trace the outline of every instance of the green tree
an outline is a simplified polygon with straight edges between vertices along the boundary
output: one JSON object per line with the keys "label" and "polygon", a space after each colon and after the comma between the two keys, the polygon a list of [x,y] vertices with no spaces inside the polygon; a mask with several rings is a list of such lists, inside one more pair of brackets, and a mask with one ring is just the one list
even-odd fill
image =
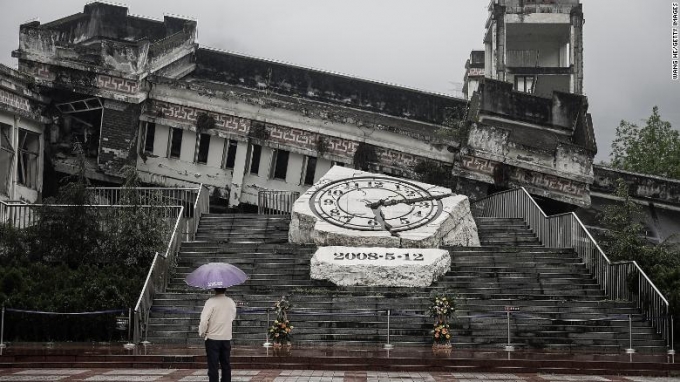
{"label": "green tree", "polygon": [[655,106],[651,115],[646,121],[643,127],[622,120],[616,130],[616,139],[612,142],[611,165],[615,168],[636,172],[672,178],[680,179],[680,132],[673,129],[670,123],[662,120],[657,107]]}
{"label": "green tree", "polygon": [[602,219],[602,224],[607,230],[602,242],[603,248],[611,261],[635,260],[669,301],[672,314],[677,316],[680,312],[680,251],[677,246],[670,243],[668,239],[664,242],[655,245],[647,241],[643,235],[643,216],[641,208],[630,198],[628,188],[623,179],[618,179],[616,195],[620,198],[621,202],[606,207]]}
{"label": "green tree", "polygon": [[[62,185],[56,198],[48,200],[54,204],[31,211],[37,222],[28,228],[18,229],[8,224],[0,224],[0,304],[10,308],[59,312],[79,312],[126,309],[135,305],[156,251],[164,251],[169,240],[170,224],[174,224],[174,219],[168,219],[167,201],[163,200],[162,193],[141,193],[137,189],[139,182],[133,169],[127,169],[126,185],[120,203],[127,207],[94,207],[90,205],[92,199],[84,173],[84,161],[81,161],[80,172],[71,183]],[[11,341],[26,340],[56,340],[61,341],[110,340],[121,334],[114,331],[114,314],[94,316],[48,316],[15,313],[6,317],[5,338]]]}

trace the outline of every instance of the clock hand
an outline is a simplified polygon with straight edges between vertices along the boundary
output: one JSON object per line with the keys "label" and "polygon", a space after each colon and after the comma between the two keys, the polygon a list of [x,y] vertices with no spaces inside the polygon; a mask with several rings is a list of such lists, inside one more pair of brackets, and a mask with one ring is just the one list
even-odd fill
{"label": "clock hand", "polygon": [[[375,207],[371,207],[371,209],[374,215],[376,221],[381,226],[383,230],[388,231],[393,235],[395,234],[391,232],[391,225],[390,225],[384,220],[384,216],[380,205],[376,205]],[[368,203],[367,206],[369,205]]]}
{"label": "clock hand", "polygon": [[365,205],[373,210],[381,206],[390,206],[402,203],[407,204],[411,204],[424,201],[439,200],[447,197],[457,195],[453,193],[447,193],[447,194],[427,196],[424,197],[400,199],[390,199],[392,200],[385,199],[381,199],[375,202],[368,203]]}

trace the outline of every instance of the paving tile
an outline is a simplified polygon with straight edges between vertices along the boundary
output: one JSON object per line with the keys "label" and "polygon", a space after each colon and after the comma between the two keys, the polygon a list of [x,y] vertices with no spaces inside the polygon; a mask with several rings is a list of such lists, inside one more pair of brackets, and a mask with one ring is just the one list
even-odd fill
{"label": "paving tile", "polygon": [[10,375],[8,376],[0,376],[0,381],[59,381],[64,380],[70,376],[46,375]]}
{"label": "paving tile", "polygon": [[[207,375],[203,375],[199,376],[185,376],[178,380],[180,382],[205,382],[209,381],[209,379]],[[232,373],[232,382],[248,382],[253,381],[252,376],[234,376]]]}
{"label": "paving tile", "polygon": [[456,379],[460,382],[465,381],[473,381],[477,382],[481,380],[486,381],[523,381],[526,380],[514,374],[500,373],[452,373],[451,376]]}
{"label": "paving tile", "polygon": [[[258,381],[252,378],[261,372],[258,370],[232,370],[232,382],[245,382]],[[182,378],[177,380],[180,382],[208,382],[207,369],[202,370],[194,371],[191,375],[182,377]]]}
{"label": "paving tile", "polygon": [[368,371],[366,374],[366,382],[435,382],[435,380],[430,373],[418,372],[374,372]]}
{"label": "paving tile", "polygon": [[119,381],[124,382],[150,382],[158,380],[162,376],[156,375],[151,376],[145,375],[97,375],[85,379],[85,381],[102,381],[115,382]]}
{"label": "paving tile", "polygon": [[546,374],[538,374],[537,376],[541,378],[549,381],[564,382],[574,382],[587,381],[604,382],[608,382],[611,380],[601,376],[583,375],[568,375]]}
{"label": "paving tile", "polygon": [[29,369],[18,372],[14,373],[16,375],[74,375],[84,373],[90,371],[87,369]]}
{"label": "paving tile", "polygon": [[116,369],[103,373],[103,375],[167,375],[173,373],[179,369]]}

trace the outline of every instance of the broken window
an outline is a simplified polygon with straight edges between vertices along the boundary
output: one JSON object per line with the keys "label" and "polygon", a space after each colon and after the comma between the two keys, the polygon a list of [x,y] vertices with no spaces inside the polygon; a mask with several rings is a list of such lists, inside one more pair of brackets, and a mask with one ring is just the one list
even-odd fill
{"label": "broken window", "polygon": [[529,93],[533,93],[534,91],[534,76],[515,76],[515,89],[522,92]]}
{"label": "broken window", "polygon": [[154,148],[155,132],[155,123],[148,122],[146,125],[146,130],[144,147],[144,151],[146,152],[153,153]]}
{"label": "broken window", "polygon": [[[101,100],[97,98],[85,98],[56,104],[56,108],[62,113],[60,120],[59,129],[51,139],[56,143],[55,148],[68,156],[72,151],[73,144],[77,143],[81,146],[86,157],[91,158],[97,158],[99,150],[100,132],[102,123],[103,107]],[[57,99],[69,99],[74,95],[61,93],[56,96]]]}
{"label": "broken window", "polygon": [[14,160],[14,151],[11,138],[11,132],[12,126],[0,123],[0,193],[7,195],[9,194],[10,181],[11,177]]}
{"label": "broken window", "polygon": [[171,132],[170,143],[170,153],[169,158],[180,159],[183,130],[179,128],[172,128]]}
{"label": "broken window", "polygon": [[306,161],[305,174],[303,182],[304,185],[313,185],[314,181],[316,167],[317,159],[318,158],[314,157],[307,156]]}
{"label": "broken window", "polygon": [[235,140],[227,140],[225,143],[224,163],[223,167],[230,169],[234,168],[235,164],[235,160],[238,142]]}
{"label": "broken window", "polygon": [[259,173],[259,169],[261,153],[261,147],[262,146],[253,144],[252,147],[251,156],[250,173],[253,174],[257,175]]}
{"label": "broken window", "polygon": [[207,164],[210,142],[210,134],[199,134],[199,146],[196,161],[196,163],[203,164]]}
{"label": "broken window", "polygon": [[289,152],[285,150],[275,150],[273,157],[274,162],[271,167],[273,171],[270,177],[276,179],[280,179],[284,180],[286,179],[288,163],[289,156]]}
{"label": "broken window", "polygon": [[38,189],[39,169],[38,162],[40,151],[40,135],[20,128],[19,135],[19,142],[20,152],[18,166],[18,183],[32,189]]}

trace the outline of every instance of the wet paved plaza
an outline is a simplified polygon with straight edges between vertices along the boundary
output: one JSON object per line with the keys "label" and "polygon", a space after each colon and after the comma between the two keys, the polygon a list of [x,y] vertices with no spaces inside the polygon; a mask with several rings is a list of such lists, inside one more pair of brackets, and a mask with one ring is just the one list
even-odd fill
{"label": "wet paved plaza", "polygon": [[[388,351],[379,346],[365,347],[319,346],[300,347],[294,346],[290,354],[282,356],[260,346],[239,346],[232,350],[233,381],[294,382],[436,382],[445,381],[468,382],[680,382],[680,364],[665,354],[604,354],[534,351],[518,351],[510,353],[494,349],[482,350],[453,349],[450,354],[434,356],[430,347],[420,346],[400,346]],[[122,343],[80,343],[29,343],[11,345],[0,352],[0,381],[181,381],[185,382],[208,381],[204,348],[177,346],[138,346],[133,349],[125,349]]]}
{"label": "wet paved plaza", "polygon": [[[232,381],[237,382],[359,382],[437,382],[445,381],[460,382],[680,382],[680,377],[649,377],[541,374],[483,373],[436,372],[398,372],[299,370],[233,370]],[[185,369],[65,369],[0,369],[0,381],[93,381],[152,382],[195,382],[208,381],[206,370]]]}

